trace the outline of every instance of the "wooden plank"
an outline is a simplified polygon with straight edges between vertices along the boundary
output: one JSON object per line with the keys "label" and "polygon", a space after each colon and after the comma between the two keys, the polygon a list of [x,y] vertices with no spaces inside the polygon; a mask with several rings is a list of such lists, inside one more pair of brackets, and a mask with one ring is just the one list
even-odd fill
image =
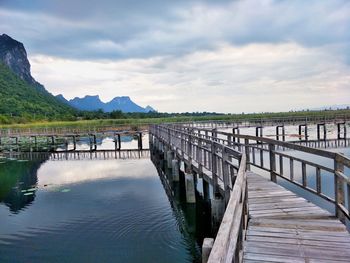
{"label": "wooden plank", "polygon": [[293,238],[307,240],[316,240],[320,241],[337,242],[345,242],[346,247],[350,247],[350,238],[348,235],[347,237],[341,236],[336,237],[332,236],[324,235],[317,234],[319,235],[302,234],[297,232],[295,233],[281,233],[262,231],[254,231],[248,230],[247,234],[250,236],[274,237],[279,238]]}
{"label": "wooden plank", "polygon": [[279,247],[261,247],[251,246],[247,245],[244,252],[247,253],[262,254],[266,255],[291,256],[289,257],[298,256],[306,259],[310,258],[317,259],[327,259],[331,261],[338,259],[345,258],[350,258],[350,252],[345,249],[341,250],[332,250],[323,248],[298,246],[287,246],[283,248]]}
{"label": "wooden plank", "polygon": [[[244,245],[243,262],[349,262],[350,254],[350,236],[346,228],[341,222],[328,212],[310,202],[258,175],[248,171],[248,200],[250,219]],[[304,180],[306,185],[306,170],[304,166]]]}
{"label": "wooden plank", "polygon": [[291,229],[285,228],[287,229],[275,227],[265,227],[263,228],[250,225],[248,232],[249,231],[264,231],[274,233],[272,232],[279,233],[300,233],[305,234],[307,233],[312,235],[313,234],[318,235],[316,234],[320,234],[324,235],[325,233],[326,232],[327,236],[343,236],[348,237],[349,235],[348,231],[344,230],[343,232],[332,232],[319,230],[310,230],[306,231],[301,229]]}

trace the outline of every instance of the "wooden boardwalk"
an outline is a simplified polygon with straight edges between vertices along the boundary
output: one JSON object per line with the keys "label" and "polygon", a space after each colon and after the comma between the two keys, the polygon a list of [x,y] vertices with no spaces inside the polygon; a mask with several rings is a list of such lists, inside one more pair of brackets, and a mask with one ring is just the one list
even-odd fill
{"label": "wooden boardwalk", "polygon": [[246,240],[244,244],[243,256],[244,262],[350,262],[350,236],[345,226],[335,217],[326,211],[280,186],[252,172],[247,172],[248,188],[248,194],[249,218]]}
{"label": "wooden boardwalk", "polygon": [[[221,222],[216,238],[205,238],[202,247],[202,260],[206,263],[251,262],[350,262],[350,235],[343,223],[350,219],[350,159],[341,154],[263,137],[231,133],[211,129],[171,125],[155,125],[150,127],[151,148],[154,148],[166,157],[169,169],[178,170],[179,161],[183,162],[187,202],[195,202],[193,182],[196,174],[203,180],[203,193],[209,192],[208,184],[212,185],[212,218]],[[330,213],[276,184],[277,178],[282,178],[294,185],[327,201],[335,209],[335,216]],[[269,174],[269,180],[251,172],[251,168]],[[330,179],[334,182],[334,195],[325,190]],[[222,218],[219,212],[220,206],[227,208]]]}

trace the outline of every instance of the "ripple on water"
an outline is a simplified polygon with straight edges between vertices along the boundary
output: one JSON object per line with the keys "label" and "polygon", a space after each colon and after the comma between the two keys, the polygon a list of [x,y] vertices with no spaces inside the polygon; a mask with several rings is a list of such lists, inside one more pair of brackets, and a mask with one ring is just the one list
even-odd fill
{"label": "ripple on water", "polygon": [[[41,262],[192,262],[192,251],[194,245],[189,243],[193,241],[180,231],[184,218],[180,215],[175,215],[154,169],[155,174],[153,178],[149,176],[145,179],[140,176],[133,178],[106,179],[86,182],[74,183],[60,187],[59,189],[71,189],[65,193],[52,191],[53,186],[49,180],[46,187],[39,187],[34,202],[23,210],[12,216],[13,224],[18,224],[10,235],[0,235],[0,262],[6,262],[11,258],[13,262],[25,262],[26,258],[37,259]],[[135,165],[135,162],[121,165]],[[39,186],[41,181],[39,172],[38,177]],[[32,226],[27,220],[34,220]],[[47,172],[51,169],[42,169]],[[145,172],[144,167],[140,171]],[[18,260],[14,259],[15,254]],[[142,161],[142,166],[146,165]]]}

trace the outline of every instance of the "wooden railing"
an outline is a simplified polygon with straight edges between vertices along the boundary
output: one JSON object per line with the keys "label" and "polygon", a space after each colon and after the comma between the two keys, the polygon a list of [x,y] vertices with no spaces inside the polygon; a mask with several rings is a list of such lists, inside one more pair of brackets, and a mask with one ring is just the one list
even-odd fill
{"label": "wooden railing", "polygon": [[179,126],[161,125],[155,125],[150,127],[150,135],[165,143],[181,158],[190,165],[192,165],[200,172],[204,175],[209,175],[209,180],[213,187],[214,192],[221,192],[226,201],[227,207],[210,255],[209,262],[236,262],[241,255],[248,218],[247,197],[246,162],[246,156],[237,150],[233,149],[232,145],[224,144],[221,139],[199,133],[194,133],[193,130],[179,129]]}
{"label": "wooden railing", "polygon": [[226,120],[210,120],[196,121],[190,122],[190,121],[178,123],[176,124],[191,127],[195,127],[199,128],[202,127],[213,128],[218,127],[233,126],[248,127],[282,125],[289,125],[313,123],[336,123],[350,121],[350,114],[326,114],[328,115],[302,116],[293,116],[293,115],[286,117],[248,118],[244,119],[243,118],[237,119],[234,118]]}
{"label": "wooden railing", "polygon": [[88,134],[112,134],[118,132],[140,131],[144,131],[148,126],[148,124],[136,124],[135,125],[127,124],[119,125],[115,126],[111,125],[105,126],[92,126],[70,127],[48,127],[26,128],[8,128],[0,129],[0,137],[19,136],[28,136],[32,135],[39,136],[77,135],[77,134],[81,135]]}
{"label": "wooden railing", "polygon": [[[332,152],[319,149],[311,148],[291,143],[284,142],[262,137],[235,134],[214,130],[189,127],[177,126],[177,129],[186,130],[208,139],[214,140],[220,144],[228,145],[239,151],[245,150],[248,170],[252,166],[269,173],[272,181],[276,182],[277,177],[283,178],[291,183],[300,187],[333,204],[335,209],[335,215],[344,222],[345,217],[350,218],[350,180],[349,176],[350,168],[350,159],[340,153]],[[323,186],[327,183],[332,185],[333,191],[325,191]]]}
{"label": "wooden railing", "polygon": [[179,130],[172,126],[166,125],[157,125],[155,126],[150,126],[150,134],[165,142],[174,149],[176,153],[184,159],[190,164],[194,164],[198,171],[210,175],[210,182],[216,192],[221,192],[225,198],[227,204],[228,202],[235,178],[239,168],[239,165],[242,154],[238,151],[219,142],[210,138],[206,138],[197,135],[189,131],[183,130]]}
{"label": "wooden railing", "polygon": [[208,260],[208,263],[227,262],[241,262],[243,247],[243,242],[245,239],[245,234],[247,229],[248,219],[248,197],[247,180],[245,155],[242,155],[241,163],[233,189],[223,218]]}
{"label": "wooden railing", "polygon": [[[323,115],[297,116],[280,117],[250,118],[237,118],[234,116],[228,116],[231,118],[227,120],[210,120],[196,121],[176,122],[177,125],[199,127],[221,127],[227,125],[239,125],[242,127],[246,126],[248,127],[276,125],[284,124],[309,123],[333,123],[350,121],[350,114],[328,114]],[[134,123],[100,125],[92,126],[85,125],[66,127],[52,127],[43,125],[43,127],[23,128],[4,128],[0,129],[0,136],[10,136],[35,135],[63,135],[68,134],[97,133],[114,132],[118,130],[130,130],[131,127],[141,129],[145,128],[153,124],[134,121]]]}
{"label": "wooden railing", "polygon": [[[211,174],[211,182],[214,188],[222,189],[227,204],[226,211],[209,258],[209,262],[240,262],[240,253],[242,249],[248,215],[246,169],[257,168],[268,173],[272,181],[276,182],[278,177],[286,180],[291,183],[328,201],[334,205],[336,216],[344,222],[346,218],[350,218],[349,212],[350,208],[350,180],[347,174],[350,170],[350,159],[339,153],[332,152],[266,138],[222,132],[215,129],[207,129],[171,124],[150,126],[150,133],[173,148],[179,156],[197,165],[199,171],[205,174]],[[326,191],[323,186],[331,184],[333,191]]]}

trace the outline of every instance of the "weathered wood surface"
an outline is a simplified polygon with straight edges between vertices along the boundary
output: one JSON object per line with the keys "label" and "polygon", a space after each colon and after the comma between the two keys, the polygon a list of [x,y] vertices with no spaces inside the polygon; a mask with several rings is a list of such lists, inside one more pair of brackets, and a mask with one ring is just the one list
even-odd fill
{"label": "weathered wood surface", "polygon": [[[213,194],[220,194],[224,197],[229,197],[224,217],[209,257],[208,262],[242,262],[242,256],[245,262],[350,262],[350,236],[345,227],[340,220],[345,221],[345,217],[350,218],[349,210],[350,198],[350,183],[344,168],[350,169],[350,159],[340,154],[262,137],[222,132],[216,130],[203,129],[172,125],[156,125],[150,127],[151,139],[159,148],[174,151],[174,156],[185,162],[192,171],[202,175],[202,178],[212,185]],[[258,170],[268,172],[271,180],[282,178],[334,204],[336,212],[335,216],[278,185],[251,172],[241,172],[243,165],[249,170],[253,167]],[[334,167],[325,167],[323,163],[306,160],[288,154],[284,149],[292,150],[303,154],[314,155],[318,158],[325,158],[334,162]],[[323,172],[328,172],[334,179],[335,196],[328,196],[322,189],[322,180],[325,176]],[[316,179],[316,187],[312,188],[307,181],[310,168],[315,169]],[[245,222],[245,211],[248,202],[250,221],[247,228]],[[244,183],[248,183],[248,191],[242,191]],[[242,195],[238,198],[235,194],[240,187]],[[302,182],[298,181],[297,174],[301,174]],[[242,192],[248,192],[248,199]],[[299,170],[295,163],[301,164]]]}
{"label": "weathered wood surface", "polygon": [[252,172],[247,172],[248,188],[248,201],[250,218],[244,246],[243,261],[246,262],[350,262],[350,235],[345,226],[336,218],[326,211],[280,186]]}

